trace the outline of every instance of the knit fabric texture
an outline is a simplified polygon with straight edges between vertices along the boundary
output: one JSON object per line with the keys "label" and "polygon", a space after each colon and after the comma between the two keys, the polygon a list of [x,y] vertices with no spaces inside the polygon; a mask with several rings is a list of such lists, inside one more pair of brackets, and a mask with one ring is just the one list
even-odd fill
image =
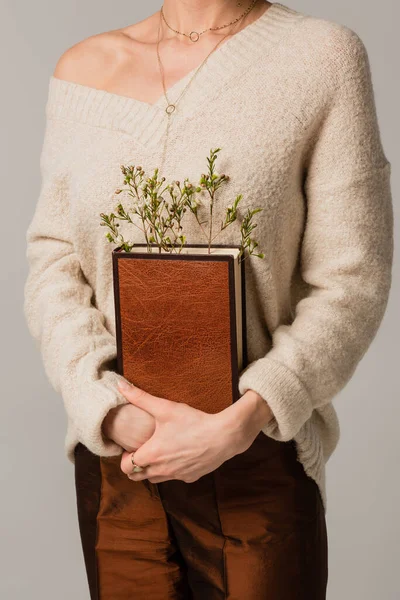
{"label": "knit fabric texture", "polygon": [[[244,194],[238,209],[243,216],[247,208],[263,208],[254,218],[257,226],[253,233],[265,258],[250,256],[245,259],[248,363],[240,374],[239,391],[256,390],[269,404],[274,416],[262,433],[282,442],[294,439],[304,471],[317,482],[326,511],[327,507],[325,465],[338,443],[340,430],[333,399],[345,386],[377,333],[388,302],[393,258],[393,214],[390,179],[391,166],[382,148],[368,54],[358,34],[343,24],[300,12],[276,2],[265,13],[220,45],[205,63],[183,95],[171,120],[163,175],[165,179],[198,182],[211,148],[220,148],[216,170],[231,177],[218,191],[214,209],[214,223],[219,224],[238,193]],[[100,457],[122,454],[123,448],[102,435],[101,424],[109,409],[129,401],[117,390],[115,318],[112,267],[112,246],[100,224],[100,212],[110,213],[125,198],[114,194],[122,184],[120,165],[141,165],[149,176],[159,166],[167,120],[163,94],[154,104],[50,76],[43,146],[40,161],[42,181],[40,194],[26,236],[29,271],[25,286],[24,311],[30,332],[37,342],[50,383],[63,399],[67,415],[66,456],[74,463],[74,448],[79,440]],[[182,222],[188,243],[206,243],[192,212],[186,212]],[[240,240],[240,219],[221,232],[215,244],[238,244]],[[141,230],[122,221],[120,231],[129,241],[145,243]],[[170,87],[169,100],[177,99],[196,69]]]}

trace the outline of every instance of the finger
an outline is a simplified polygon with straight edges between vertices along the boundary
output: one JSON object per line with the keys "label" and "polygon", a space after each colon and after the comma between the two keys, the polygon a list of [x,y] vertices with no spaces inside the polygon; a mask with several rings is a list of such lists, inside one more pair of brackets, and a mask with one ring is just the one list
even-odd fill
{"label": "finger", "polygon": [[125,451],[122,454],[120,463],[120,467],[122,471],[126,474],[129,474],[132,470],[133,466],[131,460],[131,455],[134,453]]}
{"label": "finger", "polygon": [[162,458],[162,450],[158,441],[159,437],[159,433],[156,429],[152,436],[137,449],[134,454],[134,461],[136,465],[143,467],[152,466],[159,466]]}
{"label": "finger", "polygon": [[128,474],[132,473],[134,467],[133,462],[138,466],[142,466],[141,465],[137,465],[136,460],[136,450],[132,452],[128,452],[124,451],[121,458],[120,467],[122,471],[126,474]]}
{"label": "finger", "polygon": [[121,379],[118,383],[118,386],[120,390],[129,402],[153,415],[155,417],[167,408],[171,403],[171,401],[160,397],[154,396],[138,387]]}

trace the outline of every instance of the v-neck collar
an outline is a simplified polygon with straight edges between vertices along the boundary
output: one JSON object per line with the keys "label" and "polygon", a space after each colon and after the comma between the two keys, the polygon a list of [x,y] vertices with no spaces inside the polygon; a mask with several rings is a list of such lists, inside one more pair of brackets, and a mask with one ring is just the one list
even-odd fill
{"label": "v-neck collar", "polygon": [[[233,46],[232,50],[235,51],[234,47],[239,42],[240,44],[240,38],[248,36],[252,30],[253,25],[254,29],[258,29],[259,25],[258,21],[262,21],[267,19],[266,13],[268,13],[272,10],[276,10],[276,8],[279,3],[272,3],[270,7],[259,17],[222,43],[219,47],[211,53],[209,57],[199,70],[199,74],[194,77],[198,80],[201,71],[206,70],[215,57],[217,57],[219,53],[229,52],[229,48],[223,52],[222,49],[225,46]],[[178,93],[180,94],[186,85],[191,79],[199,67],[199,64],[178,80],[167,89],[167,95],[173,103],[178,97]],[[167,104],[164,94],[161,94],[157,100],[154,103],[142,102],[151,109],[154,108],[165,110]],[[236,43],[232,43],[234,39]],[[194,80],[192,85],[195,85]],[[138,101],[139,103],[143,101]]]}
{"label": "v-neck collar", "polygon": [[[141,100],[77,83],[57,78],[51,75],[49,85],[49,93],[46,109],[47,116],[59,116],[96,126],[118,130],[134,136],[142,145],[151,147],[159,143],[166,128],[168,117],[165,112],[166,100],[163,94],[152,104]],[[276,43],[305,15],[279,2],[274,2],[262,15],[222,43],[209,57],[199,70],[179,101],[176,110],[172,116],[172,120],[192,116],[207,101],[216,96],[232,77],[240,78],[240,74]],[[175,102],[199,67],[197,66],[167,89],[167,95],[171,102]]]}

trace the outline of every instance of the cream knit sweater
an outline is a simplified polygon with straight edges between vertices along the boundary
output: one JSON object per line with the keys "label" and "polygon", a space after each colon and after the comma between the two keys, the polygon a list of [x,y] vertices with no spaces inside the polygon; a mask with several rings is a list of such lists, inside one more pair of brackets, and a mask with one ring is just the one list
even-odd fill
{"label": "cream knit sweater", "polygon": [[[262,432],[279,441],[295,440],[304,471],[318,483],[326,512],[325,465],[339,441],[339,426],[332,400],[345,386],[374,338],[384,314],[390,289],[393,251],[393,214],[390,184],[390,164],[383,151],[377,119],[369,62],[364,44],[354,31],[339,23],[301,13],[281,3],[274,3],[263,15],[220,45],[201,69],[181,99],[171,121],[168,151],[163,174],[167,180],[189,178],[195,182],[204,170],[210,148],[220,147],[217,171],[229,174],[231,179],[220,191],[214,215],[216,224],[238,193],[243,193],[242,207],[264,207],[256,216],[256,238],[266,258],[249,257],[246,261],[249,365],[240,374],[240,393],[253,388],[269,403],[275,418]],[[61,394],[69,421],[64,445],[68,458],[74,463],[73,449],[79,440],[93,452],[104,457],[122,453],[122,447],[102,437],[101,422],[110,409],[128,400],[117,390],[116,349],[111,253],[114,246],[107,241],[98,213],[113,211],[119,199],[113,193],[121,184],[120,164],[140,164],[149,175],[159,165],[166,122],[164,95],[152,104],[51,76],[46,111],[46,127],[41,157],[42,189],[27,234],[27,257],[30,269],[25,286],[25,314],[31,335],[38,341],[47,376],[55,390]],[[189,243],[205,243],[192,214],[186,213],[183,222]],[[220,244],[239,243],[239,223],[234,223],[217,239]],[[195,70],[171,87],[169,97],[176,99]],[[120,228],[128,239],[144,243],[137,227]]]}

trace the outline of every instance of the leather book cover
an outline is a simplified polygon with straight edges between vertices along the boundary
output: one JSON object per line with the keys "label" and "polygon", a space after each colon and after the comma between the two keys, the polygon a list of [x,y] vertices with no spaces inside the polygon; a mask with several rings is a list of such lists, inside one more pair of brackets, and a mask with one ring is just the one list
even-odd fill
{"label": "leather book cover", "polygon": [[[239,371],[237,345],[238,338],[235,300],[234,257],[221,254],[187,254],[148,252],[144,243],[142,252],[122,252],[117,249],[113,253],[113,270],[117,349],[117,371],[134,384],[153,395],[188,404],[205,412],[214,413],[221,411],[239,398],[238,385]],[[241,321],[243,348],[243,366],[247,364],[244,265],[242,261],[241,266]]]}

